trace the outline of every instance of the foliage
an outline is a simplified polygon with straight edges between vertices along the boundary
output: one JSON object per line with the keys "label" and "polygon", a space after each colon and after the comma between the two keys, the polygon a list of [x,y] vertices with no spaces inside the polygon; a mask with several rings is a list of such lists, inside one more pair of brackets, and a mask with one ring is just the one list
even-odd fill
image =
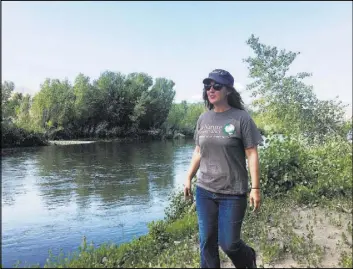
{"label": "foliage", "polygon": [[254,119],[262,129],[269,133],[278,133],[287,135],[298,136],[309,141],[321,141],[324,136],[328,134],[338,134],[343,123],[344,107],[340,101],[336,100],[323,101],[318,99],[313,91],[313,87],[305,84],[304,79],[312,76],[308,72],[303,72],[293,75],[288,74],[291,65],[300,53],[283,50],[279,50],[275,47],[268,46],[261,43],[253,34],[247,41],[247,43],[253,51],[255,55],[244,60],[248,65],[249,75],[254,81],[246,87],[256,99],[253,102],[253,108],[255,111]]}
{"label": "foliage", "polygon": [[1,95],[2,101],[2,111],[1,109],[2,117],[2,121],[7,120],[11,115],[12,106],[11,105],[9,106],[8,104],[15,87],[14,83],[10,81],[4,81],[6,82],[2,83]]}
{"label": "foliage", "polygon": [[2,123],[1,129],[2,133],[1,148],[18,147],[19,147],[42,146],[47,145],[47,140],[43,134],[37,133],[33,131],[28,131],[22,128],[19,128],[15,126]]}
{"label": "foliage", "polygon": [[133,73],[126,75],[107,71],[102,73],[98,79],[91,82],[89,77],[81,73],[75,78],[73,85],[67,80],[46,79],[40,87],[40,91],[33,96],[13,92],[15,87],[14,83],[5,81],[3,85],[3,120],[25,130],[40,133],[45,133],[49,139],[54,140],[67,139],[133,137],[139,136],[148,137],[161,137],[165,135],[170,139],[179,132],[188,136],[193,135],[197,119],[204,110],[203,103],[194,104],[184,101],[179,104],[173,102],[175,94],[173,81],[163,78],[157,78],[153,84],[153,78],[144,73]]}
{"label": "foliage", "polygon": [[2,119],[19,127],[32,131],[46,133],[50,139],[64,139],[116,137],[136,135],[140,131],[156,130],[161,129],[168,116],[175,94],[173,81],[163,78],[156,78],[154,85],[152,78],[144,73],[132,73],[126,76],[120,73],[108,71],[102,73],[98,79],[91,82],[90,78],[80,73],[74,81],[73,86],[68,80],[46,79],[40,87],[40,91],[31,98],[29,95],[24,96],[18,93],[11,95],[15,87],[13,83],[5,81],[2,86],[2,93],[3,115]]}
{"label": "foliage", "polygon": [[342,196],[352,198],[352,146],[350,143],[340,136],[332,136],[326,138],[322,146],[318,146],[308,147],[307,150],[311,160],[311,163],[307,163],[307,167],[309,168],[317,174],[317,178],[316,185],[314,185],[312,191],[319,197],[326,196],[324,197],[330,198]]}
{"label": "foliage", "polygon": [[205,107],[203,103],[187,103],[185,100],[180,103],[174,103],[172,106],[166,122],[166,128],[172,132],[179,131],[185,135],[192,136],[194,132],[196,125],[197,120],[201,114],[205,111]]}
{"label": "foliage", "polygon": [[331,198],[335,196],[342,196],[351,197],[352,183],[352,157],[351,144],[340,136],[336,136],[326,137],[324,143],[308,145],[297,139],[292,137],[287,137],[280,139],[270,135],[265,142],[269,144],[260,150],[260,173],[261,184],[264,194],[274,196],[282,195],[292,189],[294,189],[300,202],[311,202],[319,199],[323,197]]}
{"label": "foliage", "polygon": [[[191,206],[190,205],[191,200],[184,199],[184,195],[183,191],[175,191],[169,198],[169,205],[165,210],[165,221],[170,222],[172,222],[183,217],[184,214],[187,213],[187,209]],[[195,185],[193,185],[192,187],[192,191],[194,194],[195,190]],[[194,178],[195,182],[196,178]]]}
{"label": "foliage", "polygon": [[293,188],[296,185],[300,184],[307,185],[311,177],[302,165],[304,156],[303,151],[301,151],[301,144],[295,139],[287,137],[281,139],[276,137],[268,136],[265,141],[269,145],[260,150],[260,179],[263,192],[267,195],[271,195],[282,194]]}
{"label": "foliage", "polygon": [[282,50],[260,43],[259,39],[252,35],[247,42],[255,55],[244,60],[248,65],[250,78],[254,80],[247,88],[255,98],[253,102],[253,117],[259,128],[265,130],[267,139],[265,147],[260,150],[261,179],[264,193],[268,195],[282,195],[293,188],[299,202],[309,202],[324,197],[330,198],[336,195],[351,196],[352,158],[351,145],[346,138],[347,133],[352,127],[352,122],[344,120],[344,106],[338,100],[319,100],[314,93],[312,87],[305,84],[304,79],[312,75],[304,72],[293,75],[288,74],[291,65],[300,53]]}
{"label": "foliage", "polygon": [[68,80],[61,81],[57,79],[46,79],[44,83],[41,86],[41,90],[34,96],[33,100],[33,104],[31,109],[31,113],[34,119],[34,124],[43,129],[56,128],[65,126],[72,121],[74,113],[73,112],[73,107],[74,95],[73,90]]}

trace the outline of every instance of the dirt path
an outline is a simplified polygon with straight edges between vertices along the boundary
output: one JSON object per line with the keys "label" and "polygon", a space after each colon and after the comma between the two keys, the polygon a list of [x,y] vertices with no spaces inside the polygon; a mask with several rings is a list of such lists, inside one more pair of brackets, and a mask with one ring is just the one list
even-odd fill
{"label": "dirt path", "polygon": [[[288,240],[290,247],[286,246],[286,243],[282,244],[284,240],[284,232],[280,233],[278,227],[271,227],[272,232],[269,236],[269,241],[277,241],[282,249],[283,255],[274,261],[269,263],[265,262],[259,248],[254,246],[258,256],[257,265],[263,268],[302,268],[313,267],[336,268],[340,268],[341,253],[346,252],[346,257],[352,258],[352,214],[347,212],[331,211],[317,208],[309,209],[298,208],[293,210],[287,220],[293,224],[292,229],[288,229],[288,233],[293,239]],[[227,257],[221,264],[221,268],[235,268]],[[300,239],[305,237],[306,245]],[[296,241],[299,242],[296,249]]]}

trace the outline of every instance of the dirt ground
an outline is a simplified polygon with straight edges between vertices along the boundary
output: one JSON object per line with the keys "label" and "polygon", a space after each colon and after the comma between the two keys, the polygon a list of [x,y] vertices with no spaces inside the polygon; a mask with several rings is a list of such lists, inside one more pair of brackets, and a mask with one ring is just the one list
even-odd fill
{"label": "dirt ground", "polygon": [[[352,215],[350,211],[343,212],[337,209],[336,211],[332,210],[321,209],[317,208],[308,209],[302,208],[293,209],[290,216],[295,226],[293,230],[296,234],[301,236],[304,235],[310,239],[309,231],[308,227],[312,226],[312,231],[311,233],[313,242],[318,245],[323,249],[323,254],[319,263],[316,267],[327,268],[340,268],[339,261],[340,261],[341,253],[345,251],[352,257],[352,232],[351,234]],[[280,259],[271,264],[264,264],[261,253],[260,253],[258,248],[255,248],[258,257],[257,262],[257,268],[308,268],[308,263],[302,260],[294,259],[292,253],[289,251]],[[220,264],[222,268],[235,268],[228,258]],[[273,233],[269,235],[269,240],[281,240],[277,238],[276,227],[273,227],[272,231]],[[344,231],[345,235],[341,235]]]}

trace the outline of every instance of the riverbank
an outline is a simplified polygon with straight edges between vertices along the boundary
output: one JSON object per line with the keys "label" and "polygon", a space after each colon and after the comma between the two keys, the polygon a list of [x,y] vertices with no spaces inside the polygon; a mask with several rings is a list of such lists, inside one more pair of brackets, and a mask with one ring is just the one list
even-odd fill
{"label": "riverbank", "polygon": [[24,148],[32,148],[46,146],[66,146],[82,144],[90,144],[100,142],[134,142],[139,141],[144,142],[152,140],[173,140],[186,139],[190,139],[193,137],[183,136],[185,135],[180,135],[177,137],[161,138],[155,139],[139,137],[133,137],[106,139],[95,139],[97,140],[90,139],[84,140],[80,139],[76,140],[46,140],[42,143],[40,144],[36,144],[30,145],[32,144],[20,145],[16,144],[10,145],[1,149],[1,156],[6,156],[11,155],[19,151]]}
{"label": "riverbank", "polygon": [[137,136],[139,137],[130,137],[106,139],[102,139],[74,140],[48,140],[48,144],[51,145],[64,145],[85,144],[89,144],[99,142],[126,142],[139,141],[160,140],[167,140],[184,139],[188,139],[192,138],[181,134],[177,135],[179,136],[173,137],[167,137],[169,138],[162,137],[154,138]]}
{"label": "riverbank", "polygon": [[2,149],[8,149],[5,151],[2,150],[2,155],[12,152],[15,148],[32,147],[54,145],[63,145],[84,144],[98,142],[111,142],[113,141],[118,142],[141,141],[162,140],[185,139],[193,138],[191,134],[184,134],[178,131],[166,133],[159,129],[157,130],[146,130],[148,131],[140,130],[135,133],[117,137],[80,137],[76,138],[69,136],[52,135],[30,132],[20,128],[14,127],[10,128],[4,128],[2,135]]}
{"label": "riverbank", "polygon": [[[264,197],[260,211],[254,214],[248,209],[244,221],[242,235],[243,239],[257,251],[258,259],[258,267],[269,268],[292,267],[313,267],[352,268],[352,210],[352,202],[343,198],[333,200],[325,199],[319,204],[301,204],[290,194],[278,199]],[[109,243],[96,247],[85,238],[78,252],[74,253],[68,257],[49,257],[45,267],[84,268],[159,268],[199,268],[199,253],[197,223],[197,219],[194,205],[183,200],[182,193],[174,196],[172,206],[167,209],[168,214],[165,220],[150,223],[148,234],[135,239],[130,242],[118,246]],[[220,248],[222,268],[234,268]]]}
{"label": "riverbank", "polygon": [[[350,267],[352,263],[351,255],[352,249],[352,189],[352,161],[351,144],[338,137],[333,137],[323,144],[308,145],[297,139],[275,139],[260,151],[261,166],[262,206],[260,212],[254,215],[249,209],[244,220],[243,239],[256,249],[259,256],[258,264],[263,267],[294,266],[303,267],[307,266],[314,267],[328,266],[333,267]],[[149,223],[149,233],[119,246],[108,243],[99,246],[89,245],[90,238],[84,241],[79,252],[74,253],[69,256],[50,257],[44,267],[125,267],[199,267],[199,258],[196,209],[182,197],[182,191],[177,194],[172,197],[171,206],[165,211],[165,220]],[[222,253],[222,267],[232,266]],[[112,239],[113,230],[106,230],[105,235]]]}

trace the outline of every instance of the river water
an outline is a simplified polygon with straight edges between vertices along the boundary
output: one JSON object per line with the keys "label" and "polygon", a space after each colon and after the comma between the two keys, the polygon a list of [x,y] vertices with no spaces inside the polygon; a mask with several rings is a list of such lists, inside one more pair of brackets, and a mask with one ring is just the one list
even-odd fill
{"label": "river water", "polygon": [[92,240],[95,246],[105,242],[123,243],[148,232],[147,223],[164,217],[164,210],[168,205],[168,199],[171,192],[182,187],[192,155],[194,145],[192,140],[177,141],[131,142],[127,143],[117,142],[100,142],[88,144],[43,147],[22,149],[10,155],[2,157],[2,266],[11,268],[18,260],[32,264],[44,265],[50,249],[55,256],[62,249],[65,254],[72,251],[77,251],[85,235],[89,244]]}

